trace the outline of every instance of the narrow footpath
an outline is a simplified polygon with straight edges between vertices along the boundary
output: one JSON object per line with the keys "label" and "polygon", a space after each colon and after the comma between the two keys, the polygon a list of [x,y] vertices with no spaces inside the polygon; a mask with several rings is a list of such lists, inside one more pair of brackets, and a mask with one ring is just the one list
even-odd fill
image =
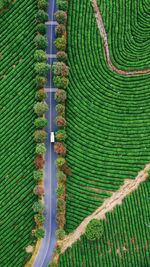
{"label": "narrow footpath", "polygon": [[102,220],[106,218],[106,213],[107,213],[113,210],[117,205],[121,205],[124,198],[126,197],[132,192],[138,188],[138,186],[148,178],[148,172],[150,169],[150,164],[147,164],[144,169],[138,173],[137,177],[133,180],[126,179],[124,182],[124,185],[120,187],[120,189],[113,193],[113,195],[104,201],[104,203],[94,212],[83,220],[81,224],[77,227],[75,231],[67,236],[66,237],[63,241],[59,241],[59,245],[61,246],[61,253],[64,253],[67,249],[67,248],[72,246],[85,232],[87,226],[89,222],[93,219],[97,219]]}
{"label": "narrow footpath", "polygon": [[[56,169],[55,165],[56,155],[54,152],[54,144],[50,142],[50,132],[56,132],[55,116],[56,118],[56,109],[55,111],[56,103],[54,97],[55,88],[54,88],[52,79],[52,75],[51,70],[48,76],[48,81],[46,87],[46,91],[48,95],[47,102],[49,107],[49,111],[47,112],[46,117],[48,121],[48,125],[46,130],[48,137],[46,143],[47,153],[46,151],[45,166],[45,170],[44,183],[45,193],[44,197],[45,207],[45,212],[44,210],[46,220],[44,225],[45,231],[45,235],[44,239],[42,239],[39,250],[36,257],[34,262],[33,267],[47,267],[49,262],[51,261],[52,256],[54,248],[56,243],[55,236],[55,232],[57,227],[56,222],[56,190],[57,186],[56,175]],[[54,18],[54,14],[56,11],[56,0],[49,0],[49,9],[48,7],[49,21],[46,23],[47,27],[48,49],[47,47],[48,63],[51,65],[56,59],[56,50],[54,46],[55,35],[55,31],[56,23]]]}

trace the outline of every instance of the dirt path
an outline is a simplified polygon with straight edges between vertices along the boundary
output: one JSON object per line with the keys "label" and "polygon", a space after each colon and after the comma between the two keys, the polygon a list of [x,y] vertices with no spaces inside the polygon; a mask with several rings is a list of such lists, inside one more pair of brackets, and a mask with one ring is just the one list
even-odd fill
{"label": "dirt path", "polygon": [[126,71],[120,70],[115,67],[111,61],[110,56],[108,44],[108,40],[107,35],[104,24],[101,12],[98,6],[97,1],[98,0],[91,0],[92,5],[94,10],[97,23],[100,33],[103,43],[105,55],[107,63],[109,67],[112,71],[117,73],[121,75],[130,76],[142,74],[146,74],[150,73],[150,67],[149,69],[141,70]]}
{"label": "dirt path", "polygon": [[63,241],[59,241],[58,243],[61,247],[61,252],[64,253],[68,247],[71,247],[85,232],[86,227],[91,220],[95,218],[101,220],[105,219],[105,214],[113,210],[115,206],[122,204],[122,200],[126,197],[132,192],[137,189],[140,184],[146,180],[148,176],[148,172],[150,169],[150,164],[147,164],[144,169],[138,173],[137,177],[133,180],[126,179],[123,186],[121,186],[119,190],[115,192],[114,192],[112,196],[106,200],[104,202],[98,209],[89,216],[84,219],[81,224],[77,227],[75,231],[67,236],[66,237]]}

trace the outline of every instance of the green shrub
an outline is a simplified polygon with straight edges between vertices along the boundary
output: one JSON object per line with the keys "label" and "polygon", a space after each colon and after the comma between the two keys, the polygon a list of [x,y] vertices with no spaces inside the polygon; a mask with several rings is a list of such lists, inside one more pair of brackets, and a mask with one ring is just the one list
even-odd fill
{"label": "green shrub", "polygon": [[56,111],[59,116],[63,116],[64,118],[65,114],[65,105],[61,104],[57,104],[56,107]]}
{"label": "green shrub", "polygon": [[57,4],[58,10],[68,11],[66,10],[68,10],[68,1],[66,0],[57,0]]}
{"label": "green shrub", "polygon": [[44,23],[40,23],[38,24],[37,24],[36,28],[38,33],[43,34],[43,35],[46,34],[46,25]]}
{"label": "green shrub", "polygon": [[34,217],[36,223],[39,224],[43,224],[45,221],[45,217],[41,214],[36,214]]}
{"label": "green shrub", "polygon": [[[48,41],[46,37],[40,34],[36,35],[36,36],[34,40],[35,40],[36,47],[39,49],[45,50],[46,49],[48,45]],[[60,43],[62,42],[60,41],[59,41]]]}
{"label": "green shrub", "polygon": [[62,199],[58,199],[57,202],[57,211],[60,212],[65,212],[66,205],[66,201]]}
{"label": "green shrub", "polygon": [[40,23],[46,23],[44,22],[48,21],[48,15],[45,11],[40,9],[39,11],[38,9],[37,16],[37,22]]}
{"label": "green shrub", "polygon": [[54,86],[60,89],[66,89],[68,86],[69,81],[68,78],[59,76],[54,77],[56,76],[54,76],[53,80],[54,84]]}
{"label": "green shrub", "polygon": [[65,238],[65,234],[66,234],[64,230],[62,229],[58,229],[58,231],[57,229],[55,234],[56,236],[56,240],[63,240]]}
{"label": "green shrub", "polygon": [[35,181],[39,181],[43,180],[43,176],[44,176],[43,170],[38,170],[34,171],[34,174],[33,174]]}
{"label": "green shrub", "polygon": [[43,10],[46,11],[47,11],[48,7],[48,2],[45,0],[38,0],[38,8]]}
{"label": "green shrub", "polygon": [[65,63],[61,62],[54,62],[52,68],[54,75],[59,76],[67,77],[69,73],[69,68]]}
{"label": "green shrub", "polygon": [[64,36],[60,37],[58,37],[55,41],[54,43],[57,49],[61,51],[65,51],[66,49],[66,37]]}
{"label": "green shrub", "polygon": [[45,100],[47,97],[47,93],[43,90],[45,89],[41,89],[37,91],[36,94],[36,100],[41,101]]}
{"label": "green shrub", "polygon": [[103,234],[103,225],[101,221],[96,219],[94,219],[90,221],[86,228],[85,235],[87,239],[93,241],[100,238]]}
{"label": "green shrub", "polygon": [[46,127],[48,123],[47,119],[45,118],[40,117],[36,119],[35,118],[34,124],[36,128],[40,128],[41,129]]}
{"label": "green shrub", "polygon": [[45,230],[43,228],[39,228],[35,230],[35,237],[40,239],[43,238],[44,238],[45,234]]}
{"label": "green shrub", "polygon": [[67,20],[67,16],[66,12],[60,10],[55,13],[56,21],[60,24],[66,24]]}
{"label": "green shrub", "polygon": [[47,78],[42,76],[37,75],[36,78],[36,85],[38,89],[43,89],[43,88],[45,85],[47,81]]}
{"label": "green shrub", "polygon": [[63,171],[57,171],[56,177],[59,183],[60,182],[63,183],[61,182],[66,182],[67,177],[66,176]]}
{"label": "green shrub", "polygon": [[40,143],[44,143],[46,139],[47,135],[45,130],[36,130],[34,134],[34,138],[35,142]]}
{"label": "green shrub", "polygon": [[39,116],[43,116],[44,113],[48,111],[48,105],[44,102],[38,102],[34,105],[34,109],[35,113]]}
{"label": "green shrub", "polygon": [[64,197],[65,193],[65,186],[63,185],[59,185],[57,188],[56,192],[57,196],[57,198],[59,198]]}
{"label": "green shrub", "polygon": [[43,63],[44,62],[39,62],[35,64],[35,70],[36,74],[40,76],[40,75],[43,76],[47,76],[48,72],[50,69],[50,68],[49,64]]}
{"label": "green shrub", "polygon": [[59,141],[62,142],[60,141],[65,141],[67,137],[66,131],[64,130],[58,130],[56,133],[56,139],[59,143]]}
{"label": "green shrub", "polygon": [[58,89],[60,90],[57,90],[55,94],[55,98],[56,102],[60,103],[64,103],[67,97],[66,92],[64,90]]}
{"label": "green shrub", "polygon": [[47,56],[45,52],[46,51],[40,50],[36,50],[34,54],[34,57],[35,61],[40,62],[46,62],[47,60]]}
{"label": "green shrub", "polygon": [[32,207],[34,212],[39,213],[37,212],[42,213],[44,209],[44,206],[42,202],[40,201],[36,202],[35,202]]}
{"label": "green shrub", "polygon": [[60,157],[56,159],[56,164],[57,168],[61,168],[66,162],[65,158],[61,157]]}
{"label": "green shrub", "polygon": [[37,144],[36,147],[36,154],[45,155],[46,151],[46,147],[44,143],[40,143],[42,144]]}
{"label": "green shrub", "polygon": [[67,63],[67,59],[68,59],[67,55],[68,54],[63,51],[58,51],[60,52],[57,52],[56,56],[58,61],[62,62]]}
{"label": "green shrub", "polygon": [[55,32],[57,37],[62,37],[65,33],[66,35],[66,27],[62,24],[58,24],[55,29]]}

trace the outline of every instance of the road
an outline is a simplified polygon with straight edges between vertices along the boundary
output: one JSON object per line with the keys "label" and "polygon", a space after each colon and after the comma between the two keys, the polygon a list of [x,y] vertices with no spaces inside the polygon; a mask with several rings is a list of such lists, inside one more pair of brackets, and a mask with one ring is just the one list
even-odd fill
{"label": "road", "polygon": [[[56,131],[55,119],[56,115],[55,106],[56,108],[56,103],[54,97],[54,92],[49,91],[48,94],[47,102],[49,106],[49,110],[46,115],[48,121],[48,125],[46,130],[48,134],[48,139],[47,137],[46,146],[47,150],[46,154],[45,175],[44,180],[45,194],[44,198],[45,206],[45,211],[44,211],[46,219],[44,226],[45,230],[45,235],[44,239],[42,239],[40,248],[36,257],[33,267],[47,267],[51,259],[55,245],[56,240],[55,239],[55,232],[57,228],[56,221],[56,190],[57,186],[56,175],[56,167],[55,165],[56,155],[54,152],[54,144],[50,143],[50,131]],[[56,50],[54,45],[55,35],[55,25],[47,25],[47,33],[48,43],[47,54],[56,54]],[[48,11],[49,17],[49,21],[54,21],[54,14],[56,11],[56,0],[49,0],[49,6]],[[53,88],[52,73],[50,72],[48,77],[48,81],[46,87],[49,88]],[[49,64],[52,64],[55,58],[49,58],[48,61]]]}

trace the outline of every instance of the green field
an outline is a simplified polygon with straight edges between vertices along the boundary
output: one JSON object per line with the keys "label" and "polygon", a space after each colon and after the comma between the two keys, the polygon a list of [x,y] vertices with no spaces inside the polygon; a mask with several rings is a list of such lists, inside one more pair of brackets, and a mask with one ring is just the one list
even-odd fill
{"label": "green field", "polygon": [[33,212],[32,207],[35,197],[33,194],[34,182],[33,178],[34,162],[34,152],[35,148],[33,136],[34,128],[33,123],[35,118],[33,108],[35,96],[34,71],[34,51],[35,47],[34,42],[36,21],[35,17],[37,10],[36,1],[30,0],[18,1],[0,15],[0,64],[0,106],[1,110],[0,119],[1,161],[0,184],[0,204],[1,202],[0,212],[0,266],[5,267],[16,267],[23,266],[27,259],[25,252],[25,247],[33,243],[33,239],[31,232],[34,227]]}
{"label": "green field", "polygon": [[[68,138],[67,143],[67,160],[74,174],[67,181],[67,199],[66,232],[71,232],[80,224],[85,217],[93,212],[109,196],[121,186],[126,178],[134,179],[139,171],[143,169],[145,165],[150,162],[150,74],[129,77],[116,74],[109,70],[105,58],[101,38],[90,1],[83,0],[80,4],[76,1],[69,1],[68,36],[68,51],[70,71],[67,105]],[[91,266],[120,266],[120,262],[125,262],[121,266],[137,266],[144,267],[149,266],[147,253],[148,249],[143,245],[148,242],[149,230],[143,223],[143,217],[148,224],[148,195],[150,191],[150,182],[145,182],[138,191],[125,201],[122,207],[117,208],[115,212],[107,215],[109,220],[105,224],[104,238],[98,243],[89,243],[84,238],[61,258],[59,266],[78,266]],[[110,54],[113,64],[121,70],[134,70],[147,69],[150,65],[150,59],[149,55],[150,49],[150,33],[149,29],[150,17],[148,1],[131,0],[121,1],[98,1],[101,10],[108,35]],[[117,255],[116,248],[125,242],[125,236],[129,253],[121,257]],[[108,255],[106,240],[113,243],[112,254]],[[139,251],[132,247],[131,238],[135,238],[139,247]],[[97,246],[102,247],[102,256],[97,250]],[[95,256],[89,253],[90,247],[94,250]],[[72,253],[75,260],[74,264],[70,262]],[[132,223],[128,222],[132,216]],[[95,257],[98,259],[95,265]],[[117,240],[115,235],[119,236]]]}

